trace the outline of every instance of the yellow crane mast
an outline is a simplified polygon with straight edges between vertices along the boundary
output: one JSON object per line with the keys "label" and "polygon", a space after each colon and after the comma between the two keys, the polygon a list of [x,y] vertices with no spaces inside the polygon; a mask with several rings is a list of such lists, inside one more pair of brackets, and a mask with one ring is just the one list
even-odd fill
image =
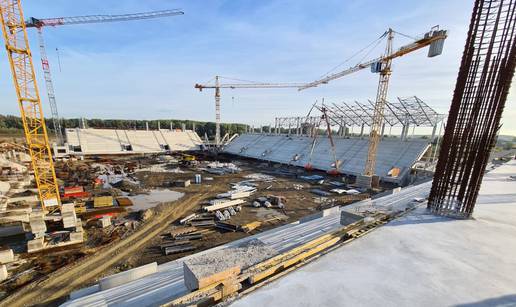
{"label": "yellow crane mast", "polygon": [[45,123],[40,96],[36,80],[32,56],[30,49],[20,0],[0,0],[0,15],[2,30],[15,88],[21,114],[27,146],[31,157],[33,170],[41,204],[44,211],[55,210],[60,207],[60,197]]}

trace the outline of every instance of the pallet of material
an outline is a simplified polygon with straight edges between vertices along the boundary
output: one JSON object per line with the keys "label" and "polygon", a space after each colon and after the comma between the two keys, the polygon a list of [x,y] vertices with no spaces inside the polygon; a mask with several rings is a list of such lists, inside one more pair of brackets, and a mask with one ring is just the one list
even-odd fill
{"label": "pallet of material", "polygon": [[164,248],[163,252],[165,255],[169,255],[173,254],[186,252],[195,250],[197,248],[192,245],[188,244],[189,245],[184,245],[168,247]]}
{"label": "pallet of material", "polygon": [[236,232],[238,230],[238,226],[232,224],[221,222],[217,222],[216,225],[216,227],[221,229],[233,232]]}
{"label": "pallet of material", "polygon": [[191,214],[185,217],[178,222],[181,224],[185,224],[189,221],[196,218],[197,216],[198,218],[198,214],[194,213]]}
{"label": "pallet of material", "polygon": [[131,199],[127,197],[117,197],[116,200],[119,206],[125,207],[128,206],[133,206],[133,203]]}
{"label": "pallet of material", "polygon": [[103,196],[99,197],[94,197],[94,208],[98,208],[109,207],[113,206],[113,197],[111,196]]}
{"label": "pallet of material", "polygon": [[261,226],[262,224],[263,223],[259,221],[256,221],[252,222],[242,225],[241,226],[242,231],[248,233]]}
{"label": "pallet of material", "polygon": [[179,235],[175,237],[176,242],[177,241],[184,240],[199,240],[203,238],[203,236],[202,234],[194,233],[193,234],[189,234]]}
{"label": "pallet of material", "polygon": [[194,227],[212,227],[216,225],[215,221],[212,219],[208,219],[210,220],[196,220],[190,221],[190,225]]}
{"label": "pallet of material", "polygon": [[245,201],[241,199],[237,199],[235,200],[230,200],[213,205],[203,207],[203,210],[208,212],[212,212],[225,208],[242,204],[243,203],[245,203]]}
{"label": "pallet of material", "polygon": [[169,236],[170,234],[170,237],[174,238],[177,236],[186,234],[198,231],[196,227],[182,227],[170,231]]}
{"label": "pallet of material", "polygon": [[163,251],[166,249],[164,248],[173,247],[181,246],[186,245],[191,245],[189,241],[180,241],[178,242],[175,241],[171,242],[165,242],[160,245],[160,249]]}

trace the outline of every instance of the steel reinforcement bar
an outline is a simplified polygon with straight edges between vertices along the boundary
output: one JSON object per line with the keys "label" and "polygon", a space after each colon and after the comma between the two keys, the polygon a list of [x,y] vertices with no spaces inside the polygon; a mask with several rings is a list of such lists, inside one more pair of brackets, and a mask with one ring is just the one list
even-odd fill
{"label": "steel reinforcement bar", "polygon": [[468,218],[472,215],[483,176],[500,127],[500,120],[514,73],[516,61],[516,0],[476,0],[474,7],[464,52],[451,106],[442,145],[430,195],[428,206],[434,213],[459,218]]}

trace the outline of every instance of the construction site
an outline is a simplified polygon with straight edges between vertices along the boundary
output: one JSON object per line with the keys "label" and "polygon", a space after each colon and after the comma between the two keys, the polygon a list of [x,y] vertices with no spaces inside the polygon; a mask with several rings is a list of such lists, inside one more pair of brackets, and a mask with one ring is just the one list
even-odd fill
{"label": "construction site", "polygon": [[[213,108],[214,123],[198,122],[194,112],[182,122],[170,120],[143,120],[114,125],[81,117],[74,126],[60,116],[57,101],[60,88],[54,85],[43,32],[63,26],[127,23],[151,23],[155,20],[189,18],[189,12],[178,9],[35,19],[24,14],[25,0],[0,0],[0,18],[10,71],[2,71],[11,86],[1,90],[16,93],[20,113],[10,117],[22,127],[19,134],[0,134],[0,306],[257,306],[261,305],[410,306],[516,306],[516,218],[516,146],[500,137],[500,128],[515,118],[502,117],[503,110],[511,107],[509,99],[516,62],[516,0],[467,0],[469,21],[462,29],[467,35],[462,59],[453,59],[461,68],[452,75],[457,79],[444,113],[417,92],[402,97],[389,90],[391,75],[399,73],[393,63],[402,62],[419,52],[427,57],[421,65],[446,66],[441,57],[452,33],[439,26],[418,25],[427,31],[414,37],[385,26],[385,32],[364,49],[349,40],[350,50],[360,49],[363,57],[345,69],[341,67],[319,78],[293,83],[255,82],[218,76],[203,84],[190,79],[192,96],[207,93],[206,108]],[[367,73],[377,75],[376,97],[339,100],[322,98],[284,114],[264,111],[270,120],[259,124],[239,123],[240,131],[231,130],[223,120],[221,97],[227,90],[272,91],[287,88],[303,94],[316,87],[323,88]],[[35,31],[38,41],[29,40],[29,31]],[[424,70],[410,76],[422,79]],[[31,53],[39,47],[39,59]]]}

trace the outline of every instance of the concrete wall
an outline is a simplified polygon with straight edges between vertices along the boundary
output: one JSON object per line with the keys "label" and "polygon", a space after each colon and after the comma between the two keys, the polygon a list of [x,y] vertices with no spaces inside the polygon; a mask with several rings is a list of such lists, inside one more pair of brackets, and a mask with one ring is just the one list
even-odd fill
{"label": "concrete wall", "polygon": [[158,263],[155,262],[142,266],[126,271],[113,275],[104,278],[99,281],[100,289],[103,290],[109,289],[132,281],[148,275],[153,274],[157,272],[157,264]]}

